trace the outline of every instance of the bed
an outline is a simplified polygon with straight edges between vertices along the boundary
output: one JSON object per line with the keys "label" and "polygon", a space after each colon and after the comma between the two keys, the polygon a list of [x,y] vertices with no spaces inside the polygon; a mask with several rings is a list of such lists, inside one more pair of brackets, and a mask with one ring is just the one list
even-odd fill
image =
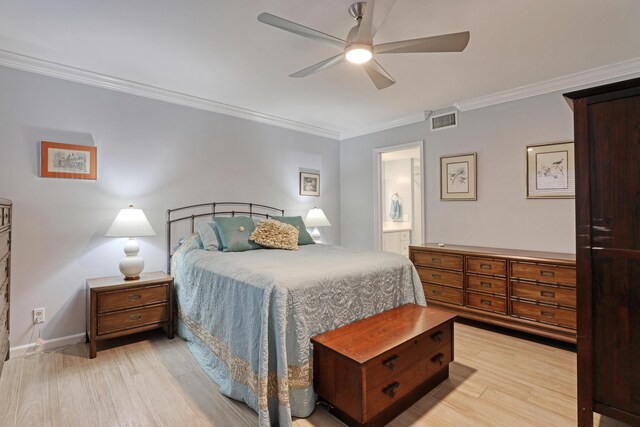
{"label": "bed", "polygon": [[[426,304],[420,280],[411,262],[401,255],[382,252],[355,251],[331,245],[313,244],[300,246],[298,250],[259,249],[242,252],[222,252],[204,249],[203,241],[195,230],[197,221],[226,216],[247,216],[255,218],[268,218],[274,215],[284,215],[284,211],[269,206],[240,203],[211,203],[168,210],[169,268],[175,279],[178,335],[187,341],[190,349],[203,368],[219,386],[223,394],[245,402],[258,413],[260,427],[277,424],[291,426],[291,417],[309,417],[315,406],[310,337],[406,303]],[[187,222],[185,238],[174,253],[172,239],[177,239],[173,228],[180,222]],[[183,211],[195,208],[205,211],[187,214]]]}

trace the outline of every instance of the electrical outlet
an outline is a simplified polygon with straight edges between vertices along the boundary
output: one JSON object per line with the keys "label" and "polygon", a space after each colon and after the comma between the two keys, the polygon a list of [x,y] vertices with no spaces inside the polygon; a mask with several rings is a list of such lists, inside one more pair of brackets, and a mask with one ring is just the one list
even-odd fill
{"label": "electrical outlet", "polygon": [[37,308],[33,309],[33,324],[37,324],[46,322],[45,321],[45,309],[43,308]]}

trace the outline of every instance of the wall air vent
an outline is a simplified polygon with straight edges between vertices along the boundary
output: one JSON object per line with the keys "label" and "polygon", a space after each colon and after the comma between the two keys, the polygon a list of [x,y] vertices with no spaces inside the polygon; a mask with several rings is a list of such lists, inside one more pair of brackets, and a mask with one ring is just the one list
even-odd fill
{"label": "wall air vent", "polygon": [[452,111],[454,112],[450,112],[433,116],[430,117],[431,131],[441,130],[453,127],[457,127],[458,123],[457,111]]}

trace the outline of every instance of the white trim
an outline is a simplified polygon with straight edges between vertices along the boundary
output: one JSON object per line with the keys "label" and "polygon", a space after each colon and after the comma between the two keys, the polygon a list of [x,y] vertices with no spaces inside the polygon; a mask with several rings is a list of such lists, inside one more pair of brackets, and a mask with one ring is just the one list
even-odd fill
{"label": "white trim", "polygon": [[207,111],[223,114],[239,118],[337,140],[341,137],[339,132],[265,114],[203,98],[127,80],[32,57],[0,49],[0,65],[61,79],[148,98]]}
{"label": "white trim", "polygon": [[399,119],[373,126],[356,130],[347,131],[340,133],[340,140],[343,140],[374,133],[398,127],[425,121],[430,113],[429,111],[422,111]]}
{"label": "white trim", "polygon": [[513,89],[499,92],[489,95],[455,103],[453,105],[461,111],[467,111],[553,92],[568,90],[574,90],[597,84],[604,84],[623,79],[640,76],[640,57],[625,61],[591,69]]}
{"label": "white trim", "polygon": [[35,343],[27,344],[10,348],[10,358],[21,357],[32,352],[40,352],[62,346],[76,344],[85,340],[86,333],[82,333],[78,334],[72,335],[48,340],[43,344],[35,348]]}

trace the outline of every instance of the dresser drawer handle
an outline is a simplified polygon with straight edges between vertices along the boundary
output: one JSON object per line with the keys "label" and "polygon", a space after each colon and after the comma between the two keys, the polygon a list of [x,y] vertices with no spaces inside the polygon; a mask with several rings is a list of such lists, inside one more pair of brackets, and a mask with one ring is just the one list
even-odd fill
{"label": "dresser drawer handle", "polygon": [[442,337],[443,333],[442,331],[437,331],[437,332],[431,335],[431,339],[435,342],[439,343],[442,341]]}
{"label": "dresser drawer handle", "polygon": [[432,290],[432,294],[437,295],[443,294],[442,293],[442,291],[438,290],[434,290],[436,289]]}
{"label": "dresser drawer handle", "polygon": [[399,360],[399,356],[398,355],[394,355],[388,359],[384,361],[383,360],[383,365],[389,369],[392,370],[394,370],[396,366],[395,363]]}
{"label": "dresser drawer handle", "polygon": [[444,365],[443,364],[444,353],[438,353],[438,354],[431,358],[431,360],[432,362],[437,364],[440,366]]}
{"label": "dresser drawer handle", "polygon": [[492,286],[493,285],[489,282],[480,282],[480,286],[484,288],[491,288]]}
{"label": "dresser drawer handle", "polygon": [[483,269],[487,269],[489,270],[493,267],[489,264],[480,264],[480,268]]}
{"label": "dresser drawer handle", "polygon": [[432,274],[432,278],[437,278],[435,279],[441,278],[441,275],[439,274]]}
{"label": "dresser drawer handle", "polygon": [[138,294],[133,294],[135,295],[130,295],[128,299],[130,300],[128,301],[136,301],[141,299],[142,297],[142,296]]}
{"label": "dresser drawer handle", "polygon": [[555,297],[555,292],[547,291],[540,291],[540,295],[544,297],[548,297],[553,298]]}
{"label": "dresser drawer handle", "polygon": [[555,272],[554,271],[540,270],[540,275],[544,277],[553,277],[555,276]]}
{"label": "dresser drawer handle", "polygon": [[541,311],[541,315],[545,317],[553,318],[555,317],[555,313],[553,312],[545,311]]}
{"label": "dresser drawer handle", "polygon": [[400,383],[398,382],[393,382],[393,383],[383,389],[383,393],[391,397],[391,398],[395,397],[395,393],[396,389],[400,386]]}
{"label": "dresser drawer handle", "polygon": [[135,315],[131,315],[127,318],[131,321],[141,320],[140,319],[144,316],[141,314],[133,314]]}
{"label": "dresser drawer handle", "polygon": [[441,263],[441,259],[439,258],[432,258],[432,262],[435,263]]}
{"label": "dresser drawer handle", "polygon": [[492,302],[490,300],[482,299],[481,298],[480,303],[483,305],[491,306],[492,304]]}

